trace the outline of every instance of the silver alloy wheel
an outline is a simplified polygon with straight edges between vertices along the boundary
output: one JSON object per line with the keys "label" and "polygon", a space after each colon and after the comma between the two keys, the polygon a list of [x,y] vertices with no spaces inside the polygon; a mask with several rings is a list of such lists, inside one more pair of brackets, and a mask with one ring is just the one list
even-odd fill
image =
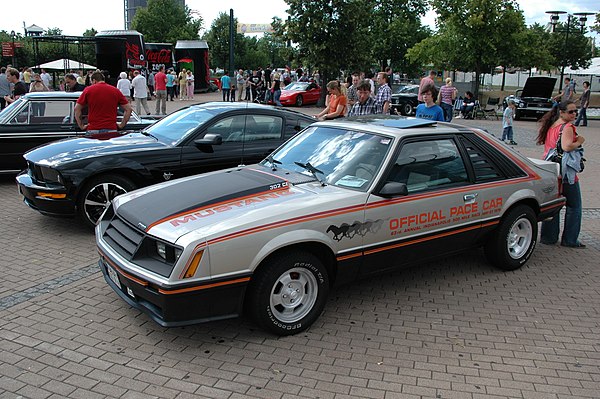
{"label": "silver alloy wheel", "polygon": [[281,275],[276,281],[271,291],[270,298],[270,308],[275,318],[284,323],[293,323],[298,321],[305,317],[313,308],[316,302],[318,295],[318,285],[316,277],[308,270],[304,268],[292,268]]}
{"label": "silver alloy wheel", "polygon": [[87,193],[84,202],[84,210],[86,218],[91,222],[95,224],[103,213],[110,205],[112,200],[118,196],[127,192],[124,188],[117,184],[110,182],[104,182],[98,184],[90,189]]}
{"label": "silver alloy wheel", "polygon": [[523,217],[514,222],[507,236],[507,247],[510,257],[514,259],[520,259],[530,248],[533,237],[533,227],[530,221],[527,218]]}

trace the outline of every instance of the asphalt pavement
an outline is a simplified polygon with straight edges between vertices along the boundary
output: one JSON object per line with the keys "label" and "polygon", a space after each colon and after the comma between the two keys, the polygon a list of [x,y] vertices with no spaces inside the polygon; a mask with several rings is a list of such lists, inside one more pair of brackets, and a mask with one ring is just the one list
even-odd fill
{"label": "asphalt pavement", "polygon": [[[501,272],[489,266],[480,250],[354,283],[333,291],[321,318],[305,333],[282,338],[269,335],[244,318],[181,328],[163,329],[137,310],[128,307],[105,283],[96,263],[98,258],[93,235],[74,220],[45,217],[27,208],[21,201],[12,177],[0,177],[0,321],[0,398],[381,398],[467,398],[471,399],[508,398],[600,398],[600,164],[600,120],[578,131],[586,137],[587,168],[581,175],[584,215],[581,238],[588,246],[585,250],[539,245],[525,267],[513,272]],[[541,148],[535,145],[536,121],[516,121],[514,149],[534,158],[541,156]],[[501,121],[493,120],[457,120],[460,124],[482,127],[498,137],[502,133]],[[220,93],[197,95],[194,102],[220,100]],[[168,112],[193,103],[189,101],[168,102]],[[321,109],[308,107],[299,110],[314,115]]]}

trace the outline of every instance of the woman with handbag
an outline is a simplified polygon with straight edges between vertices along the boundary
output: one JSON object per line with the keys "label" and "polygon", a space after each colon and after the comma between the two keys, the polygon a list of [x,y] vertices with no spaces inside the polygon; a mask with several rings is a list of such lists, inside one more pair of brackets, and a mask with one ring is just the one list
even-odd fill
{"label": "woman with handbag", "polygon": [[[537,145],[544,145],[544,160],[550,151],[555,149],[560,140],[560,149],[565,152],[576,151],[585,141],[584,137],[578,135],[573,122],[577,116],[577,109],[573,101],[568,100],[558,104],[545,114],[540,121],[540,128],[537,138]],[[582,202],[579,181],[576,175],[572,184],[566,179],[562,178],[562,194],[566,199],[566,210],[561,245],[574,248],[586,248],[578,239],[581,227],[582,211]],[[560,215],[557,213],[553,219],[542,223],[540,243],[550,245],[555,244],[558,240],[560,226],[559,219]]]}

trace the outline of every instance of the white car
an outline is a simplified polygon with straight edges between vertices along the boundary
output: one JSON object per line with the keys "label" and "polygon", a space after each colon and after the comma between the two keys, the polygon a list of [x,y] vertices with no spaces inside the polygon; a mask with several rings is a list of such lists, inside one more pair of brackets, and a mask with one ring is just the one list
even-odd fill
{"label": "white car", "polygon": [[380,116],[354,120],[322,122],[311,125],[258,164],[198,175],[155,185],[117,197],[96,228],[101,268],[109,285],[127,303],[143,311],[163,326],[176,326],[238,316],[246,311],[261,327],[283,336],[305,330],[320,316],[331,288],[372,274],[441,257],[483,245],[489,261],[502,270],[515,270],[529,260],[537,240],[537,223],[557,213],[565,202],[558,190],[558,169],[555,163],[528,160],[482,130],[423,120]]}

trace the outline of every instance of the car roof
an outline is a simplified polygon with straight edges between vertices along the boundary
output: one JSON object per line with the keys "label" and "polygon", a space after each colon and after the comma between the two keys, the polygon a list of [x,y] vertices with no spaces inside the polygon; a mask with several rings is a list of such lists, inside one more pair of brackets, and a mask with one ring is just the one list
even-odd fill
{"label": "car roof", "polygon": [[203,108],[209,110],[213,110],[219,112],[224,112],[234,110],[252,109],[255,110],[276,110],[280,112],[292,114],[304,118],[310,118],[310,116],[300,112],[294,110],[286,109],[282,107],[271,106],[267,105],[250,102],[208,102],[204,103],[200,103],[189,106]]}
{"label": "car roof", "polygon": [[462,126],[449,123],[432,121],[413,117],[403,117],[388,115],[369,115],[365,116],[354,117],[332,121],[325,121],[316,123],[312,126],[333,126],[341,128],[370,131],[370,132],[392,136],[399,138],[407,136],[427,134],[442,134],[455,133],[461,131],[470,131]]}
{"label": "car roof", "polygon": [[82,92],[71,92],[53,91],[51,92],[32,92],[26,93],[24,97],[33,99],[46,98],[50,98],[73,99],[78,99]]}

